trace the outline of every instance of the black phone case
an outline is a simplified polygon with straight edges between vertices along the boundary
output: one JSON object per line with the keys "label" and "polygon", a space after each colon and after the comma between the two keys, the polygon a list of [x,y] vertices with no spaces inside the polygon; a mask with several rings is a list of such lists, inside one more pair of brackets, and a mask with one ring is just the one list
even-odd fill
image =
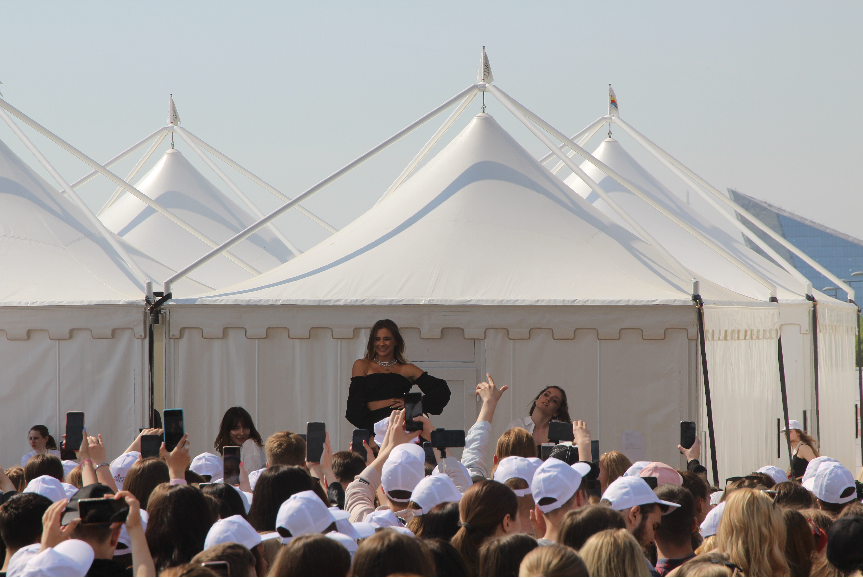
{"label": "black phone case", "polygon": [[694,422],[690,422],[682,421],[680,424],[680,445],[686,449],[690,449],[695,442],[696,433]]}
{"label": "black phone case", "polygon": [[574,439],[573,430],[572,432],[573,427],[571,423],[561,422],[555,422],[553,421],[549,423],[548,432],[549,440],[558,442],[569,441],[573,441]]}

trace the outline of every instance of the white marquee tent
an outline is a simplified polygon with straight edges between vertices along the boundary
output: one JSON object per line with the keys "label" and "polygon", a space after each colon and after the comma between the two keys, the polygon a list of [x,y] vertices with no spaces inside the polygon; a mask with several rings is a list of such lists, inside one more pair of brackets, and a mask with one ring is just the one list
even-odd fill
{"label": "white marquee tent", "polygon": [[[822,328],[819,344],[820,399],[816,406],[814,385],[811,302],[805,296],[813,290],[788,272],[754,252],[737,239],[694,210],[646,170],[615,139],[607,138],[593,151],[593,155],[679,218],[708,236],[740,260],[744,266],[776,285],[780,312],[780,322],[790,417],[811,424],[810,431],[816,431],[815,408],[819,407],[823,416],[820,433],[822,451],[853,465],[859,449],[854,436],[856,426],[847,408],[854,405],[855,377],[853,373],[853,334],[856,323],[856,306],[836,300],[819,292],[813,292],[818,304]],[[620,205],[688,268],[707,279],[738,293],[755,298],[763,297],[764,289],[751,275],[691,236],[590,162],[586,160],[580,167]],[[622,226],[630,227],[574,173],[564,181],[607,216]],[[725,426],[719,408],[732,412],[733,406],[723,402],[725,391],[719,390],[714,397],[719,432]],[[787,444],[778,437],[778,423],[774,437],[779,438],[782,456],[778,463],[787,464]]]}
{"label": "white marquee tent", "polygon": [[[369,328],[378,318],[390,317],[406,330],[409,357],[424,369],[449,381],[454,397],[435,426],[467,428],[476,417],[475,383],[487,372],[513,387],[499,406],[494,429],[498,436],[512,418],[524,416],[531,397],[549,383],[567,388],[572,416],[587,420],[603,451],[619,448],[635,460],[648,456],[678,465],[678,420],[701,421],[702,396],[697,338],[697,310],[691,301],[691,278],[659,249],[642,241],[595,209],[544,168],[489,116],[481,113],[448,145],[398,189],[341,231],[283,266],[224,290],[167,304],[166,407],[184,407],[188,422],[213,439],[222,414],[231,404],[248,407],[262,431],[305,429],[304,421],[321,420],[345,446],[352,428],[343,418],[352,362],[362,355]],[[775,304],[741,295],[705,280],[701,284],[708,334],[721,362],[710,368],[712,381],[726,387],[744,371],[748,406],[725,419],[727,424],[762,441],[744,454],[721,439],[718,445],[720,470],[737,472],[749,462],[766,463],[776,446],[767,442],[772,420],[782,414],[776,398],[779,312]]]}

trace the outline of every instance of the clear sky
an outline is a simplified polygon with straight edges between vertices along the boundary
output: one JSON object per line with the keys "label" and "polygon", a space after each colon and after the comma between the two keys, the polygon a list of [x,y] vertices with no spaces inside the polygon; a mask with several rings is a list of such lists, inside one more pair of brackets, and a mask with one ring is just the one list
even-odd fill
{"label": "clear sky", "polygon": [[[730,186],[860,238],[863,203],[861,71],[863,3],[859,2],[362,2],[0,2],[0,88],[6,100],[100,161],[106,160],[166,123],[168,93],[173,93],[184,127],[293,197],[475,81],[481,45],[486,45],[497,85],[564,131],[572,134],[606,112],[608,82],[615,87],[622,117],[723,191]],[[370,207],[444,119],[440,117],[306,203],[307,207],[341,227]],[[285,216],[277,224],[303,249],[325,237],[304,217]],[[529,150],[539,156],[547,151],[497,103],[490,99],[488,110]],[[82,164],[41,138],[35,139],[71,182],[88,172]],[[684,188],[621,134],[622,144],[681,195]],[[89,204],[98,209],[114,189],[103,179],[80,190]],[[237,182],[267,213],[278,206],[276,199],[234,173]],[[37,164],[3,124],[0,137],[33,166]],[[186,147],[177,145],[197,166],[201,164]],[[231,194],[204,166],[202,172]],[[459,131],[471,116],[465,114],[455,127]],[[134,160],[117,168],[124,175]],[[480,112],[477,98],[468,112]]]}

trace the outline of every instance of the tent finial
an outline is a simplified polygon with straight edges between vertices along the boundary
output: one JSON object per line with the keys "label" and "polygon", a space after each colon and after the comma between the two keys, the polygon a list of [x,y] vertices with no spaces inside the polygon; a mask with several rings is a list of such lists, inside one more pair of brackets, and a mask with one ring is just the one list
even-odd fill
{"label": "tent finial", "polygon": [[611,117],[618,116],[619,114],[619,109],[617,100],[614,92],[610,83],[609,84],[609,99],[608,114],[609,118],[608,125],[608,138],[611,139],[612,135],[611,126],[613,121]]}
{"label": "tent finial", "polygon": [[[493,77],[488,58],[485,49],[483,45],[481,53],[481,62],[477,78],[477,83],[481,85],[489,84],[493,82]],[[484,95],[486,89],[481,87],[481,91],[483,92],[482,101],[482,113],[485,113],[485,108]]]}
{"label": "tent finial", "polygon": [[[168,124],[171,126],[175,126],[180,124],[180,118],[171,94],[169,94],[169,109]],[[171,130],[171,148],[174,149],[174,134]]]}

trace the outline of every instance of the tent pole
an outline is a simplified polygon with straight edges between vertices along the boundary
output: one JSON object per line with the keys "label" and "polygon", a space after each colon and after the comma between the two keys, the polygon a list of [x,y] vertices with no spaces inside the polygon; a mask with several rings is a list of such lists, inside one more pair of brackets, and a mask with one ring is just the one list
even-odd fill
{"label": "tent pole", "polygon": [[[854,290],[839,278],[819,264],[805,253],[789,242],[732,200],[724,195],[667,153],[641,135],[641,138],[652,145],[655,150],[655,154],[659,153],[702,186],[695,188],[703,197],[707,198],[703,192],[702,187],[735,211],[749,220],[771,238],[802,259],[823,275],[835,283],[847,293],[849,301],[854,300]],[[628,125],[617,117],[614,122],[618,124],[632,136],[635,135],[627,129]],[[778,263],[787,263],[783,258]]]}
{"label": "tent pole", "polygon": [[142,288],[146,294],[147,288],[147,282],[152,280],[131,257],[123,246],[119,242],[119,238],[109,231],[106,228],[90,209],[29,138],[21,130],[4,109],[0,106],[0,116],[13,131],[16,135],[58,183],[73,202],[84,214],[93,226],[118,253],[130,271],[142,284]]}
{"label": "tent pole", "polygon": [[[570,139],[580,146],[582,146],[588,141],[601,129],[603,125],[599,124],[591,131],[585,134],[579,139],[572,138]],[[552,171],[553,174],[557,174],[564,166],[563,162],[559,162]],[[566,154],[571,158],[575,155],[575,151],[570,150],[570,152]]]}
{"label": "tent pole", "polygon": [[[178,126],[174,126],[170,129],[179,135],[205,163],[214,172],[219,176],[222,180],[240,199],[258,220],[265,216],[227,175],[186,135],[184,129]],[[284,243],[295,256],[299,256],[302,252],[282,234],[282,232],[271,222],[268,227],[278,239]]]}
{"label": "tent pole", "polygon": [[812,312],[811,317],[813,349],[814,386],[815,400],[815,434],[816,439],[820,440],[820,392],[818,338],[818,324],[817,301],[811,294],[806,297],[812,302]]}
{"label": "tent pole", "polygon": [[[130,193],[211,247],[217,247],[217,244],[202,233],[173,214],[158,203],[110,171],[88,156],[36,122],[1,98],[0,107],[13,114],[29,126],[54,142],[90,166],[116,184],[124,188]],[[226,256],[241,267],[254,275],[260,274],[258,270],[226,250]]]}
{"label": "tent pole", "polygon": [[422,148],[397,178],[380,198],[379,202],[394,192],[408,177],[429,151],[445,133],[466,108],[475,97],[477,93],[476,88],[466,96],[426,144]]}
{"label": "tent pole", "polygon": [[709,378],[704,327],[704,306],[703,301],[700,295],[700,284],[694,279],[692,299],[696,307],[702,370],[708,426],[708,432],[714,487],[719,487],[718,461],[717,460],[715,436],[711,394],[709,382]]}
{"label": "tent pole", "polygon": [[[150,148],[146,151],[144,155],[133,168],[131,172],[123,179],[127,182],[130,182],[137,174],[141,168],[149,159],[158,147],[164,140],[167,135],[167,130],[159,138],[155,139]],[[118,187],[96,215],[101,216],[119,197],[124,190],[124,187]]]}
{"label": "tent pole", "polygon": [[[770,297],[776,297],[776,286],[759,275],[726,250],[675,215],[671,213],[609,167],[598,160],[564,135],[496,87],[491,87],[495,96],[499,93],[524,115],[534,121],[541,127],[563,142],[598,168],[613,178],[650,206],[740,269],[766,288]],[[569,168],[577,165],[570,159],[561,153],[562,158],[567,158]],[[587,176],[579,169],[580,174],[576,173],[583,179]],[[643,239],[653,245],[650,241],[642,235]],[[621,209],[614,209],[620,214]],[[609,205],[609,201],[603,198]]]}
{"label": "tent pole", "polygon": [[471,91],[476,90],[476,85],[471,85],[439,106],[367,152],[349,163],[292,200],[233,237],[174,275],[164,282],[164,294],[169,294],[172,284],[218,255],[257,231],[262,227],[347,173],[414,130],[463,98]]}
{"label": "tent pole", "polygon": [[[292,199],[279,191],[220,152],[206,143],[186,129],[183,129],[185,134],[195,142],[199,146],[226,164],[266,190],[284,202],[290,202]],[[313,213],[301,206],[296,206],[298,211],[328,231],[334,233],[338,231],[337,229]]]}
{"label": "tent pole", "polygon": [[[570,140],[576,141],[580,139],[589,132],[593,131],[593,135],[607,120],[606,117],[601,117],[596,120],[570,138]],[[536,161],[542,164],[544,164],[556,155],[552,152],[548,153]],[[556,147],[561,150],[565,150],[567,147],[564,143]]]}
{"label": "tent pole", "polygon": [[[863,406],[863,363],[858,363],[858,384],[859,402],[857,408],[857,414],[855,417],[855,430],[857,430],[857,424],[859,419],[860,421],[861,406]],[[860,342],[861,338],[860,331],[860,326],[861,310],[858,305],[857,312],[857,337],[855,345],[855,362],[859,362],[858,356],[860,349]],[[854,431],[859,435],[861,446],[861,460],[863,460],[863,431]]]}
{"label": "tent pole", "polygon": [[[161,133],[165,133],[166,129],[167,128],[163,127],[156,131],[103,164],[104,167],[109,167],[115,164],[125,158],[152,139],[158,137]],[[71,185],[72,189],[76,189],[96,176],[99,172],[94,170]]]}
{"label": "tent pole", "polygon": [[[782,403],[783,407],[784,422],[786,425],[786,429],[789,422],[789,413],[787,397],[787,391],[783,352],[781,336],[781,326],[778,342],[778,362]],[[791,471],[792,451],[790,437],[786,434],[786,438],[789,460],[789,472]]]}

